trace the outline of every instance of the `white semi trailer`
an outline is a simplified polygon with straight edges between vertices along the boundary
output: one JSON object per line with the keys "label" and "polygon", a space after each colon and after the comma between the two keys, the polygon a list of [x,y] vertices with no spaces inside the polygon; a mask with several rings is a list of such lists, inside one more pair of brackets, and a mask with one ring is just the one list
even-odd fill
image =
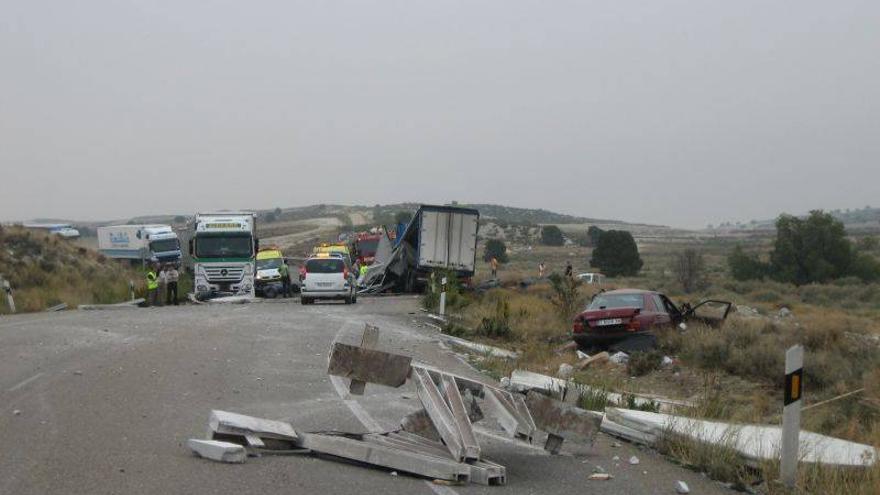
{"label": "white semi trailer", "polygon": [[180,242],[177,235],[169,225],[148,224],[146,225],[119,225],[98,227],[97,231],[99,252],[110,258],[125,259],[139,263],[148,262],[171,263],[178,263],[181,258]]}
{"label": "white semi trailer", "polygon": [[192,236],[189,241],[189,250],[193,264],[195,296],[200,300],[223,295],[254,295],[255,256],[260,246],[256,234],[256,214],[248,212],[219,212],[217,213],[200,213],[196,215],[193,224]]}

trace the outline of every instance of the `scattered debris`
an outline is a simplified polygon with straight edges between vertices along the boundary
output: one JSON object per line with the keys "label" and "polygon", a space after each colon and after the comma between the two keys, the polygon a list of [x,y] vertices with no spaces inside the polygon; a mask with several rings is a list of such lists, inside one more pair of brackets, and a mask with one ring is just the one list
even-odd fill
{"label": "scattered debris", "polygon": [[475,353],[505,359],[517,359],[520,355],[515,352],[488,345],[473,342],[463,339],[445,334],[441,334],[439,337],[447,343],[457,347],[462,348]]}
{"label": "scattered debris", "polygon": [[21,415],[21,411],[17,409],[16,409],[14,410],[13,411],[13,415],[17,416]]}
{"label": "scattered debris", "polygon": [[[658,436],[671,434],[710,444],[726,444],[733,448],[749,462],[756,465],[762,461],[779,459],[781,440],[781,428],[777,426],[736,424],[702,420],[666,414],[615,408],[607,408],[606,419],[602,424],[602,430],[635,442],[652,445]],[[874,466],[878,453],[874,447],[802,430],[799,435],[800,443],[799,451],[802,462],[857,467]]]}
{"label": "scattered debris", "polygon": [[141,298],[115,304],[87,304],[78,306],[78,310],[114,310],[135,309],[145,302],[145,299]]}
{"label": "scattered debris", "polygon": [[[372,349],[378,345],[379,335],[379,331],[378,327],[366,323],[362,337],[361,348]],[[366,382],[361,380],[353,379],[350,384],[349,390],[350,394],[357,395],[362,395],[364,394]]]}
{"label": "scattered debris", "polygon": [[559,367],[557,374],[558,377],[564,379],[570,379],[574,372],[574,367],[571,365],[566,363],[562,363]]}
{"label": "scattered debris", "polygon": [[599,353],[587,358],[580,361],[576,364],[577,370],[582,370],[594,364],[607,361],[610,359],[609,353],[605,351]]}
{"label": "scattered debris", "polygon": [[689,494],[690,492],[689,488],[686,482],[678,480],[675,484],[675,489],[676,493],[684,495]]}
{"label": "scattered debris", "polygon": [[531,415],[537,428],[548,433],[548,438],[545,445],[545,450],[554,454],[558,453],[564,440],[569,440],[591,445],[599,429],[602,418],[584,410],[532,391],[526,395],[527,410]]}
{"label": "scattered debris", "polygon": [[234,463],[245,463],[247,456],[245,448],[238,444],[228,442],[213,440],[208,440],[190,439],[187,444],[190,449],[196,454],[201,457],[219,462]]}
{"label": "scattered debris", "polygon": [[668,356],[664,356],[661,361],[661,366],[664,367],[672,366],[674,364],[674,360],[670,357]]}
{"label": "scattered debris", "polygon": [[579,350],[576,350],[576,357],[577,355],[578,359],[584,360],[582,359],[589,359],[590,357],[591,356]]}
{"label": "scattered debris", "polygon": [[618,352],[610,356],[609,360],[613,363],[620,365],[628,363],[629,359],[629,355],[623,352]]}
{"label": "scattered debris", "polygon": [[629,464],[634,465],[638,465],[640,462],[639,458],[637,456],[633,456],[628,460]]}
{"label": "scattered debris", "polygon": [[777,315],[776,315],[778,319],[784,319],[792,317],[792,311],[788,307],[783,307],[778,310]]}
{"label": "scattered debris", "polygon": [[589,476],[589,480],[603,481],[607,481],[613,479],[613,476],[607,473],[594,473]]}
{"label": "scattered debris", "polygon": [[67,303],[62,302],[62,303],[55,305],[50,307],[45,310],[47,312],[55,312],[64,310],[68,307]]}

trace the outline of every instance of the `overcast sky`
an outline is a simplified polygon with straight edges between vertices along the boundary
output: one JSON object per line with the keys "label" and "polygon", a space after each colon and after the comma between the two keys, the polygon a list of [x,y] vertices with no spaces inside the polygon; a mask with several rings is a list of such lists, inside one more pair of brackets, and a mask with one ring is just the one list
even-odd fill
{"label": "overcast sky", "polygon": [[694,227],[725,220],[773,218],[777,213],[880,205],[880,1],[862,1],[515,1],[246,1],[0,0],[0,220],[46,217],[109,219],[152,213],[186,213],[219,208],[271,208],[319,203],[482,202],[549,209],[578,215]]}

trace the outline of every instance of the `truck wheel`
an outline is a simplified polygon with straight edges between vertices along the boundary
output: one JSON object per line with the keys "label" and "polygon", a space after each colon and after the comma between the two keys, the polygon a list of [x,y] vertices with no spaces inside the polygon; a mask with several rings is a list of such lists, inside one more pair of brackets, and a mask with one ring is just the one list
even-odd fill
{"label": "truck wheel", "polygon": [[301,303],[302,305],[306,305],[310,304],[311,301],[307,298],[305,297],[301,297]]}
{"label": "truck wheel", "polygon": [[352,296],[350,295],[348,296],[346,296],[344,300],[345,304],[348,305],[352,304],[353,300]]}

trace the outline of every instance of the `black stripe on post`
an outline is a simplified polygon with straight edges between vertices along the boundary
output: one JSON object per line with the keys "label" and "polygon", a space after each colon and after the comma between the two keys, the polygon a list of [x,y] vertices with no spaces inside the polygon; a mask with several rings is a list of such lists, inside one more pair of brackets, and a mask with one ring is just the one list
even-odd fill
{"label": "black stripe on post", "polygon": [[784,406],[787,406],[801,399],[802,398],[803,380],[803,367],[791,373],[785,375]]}

